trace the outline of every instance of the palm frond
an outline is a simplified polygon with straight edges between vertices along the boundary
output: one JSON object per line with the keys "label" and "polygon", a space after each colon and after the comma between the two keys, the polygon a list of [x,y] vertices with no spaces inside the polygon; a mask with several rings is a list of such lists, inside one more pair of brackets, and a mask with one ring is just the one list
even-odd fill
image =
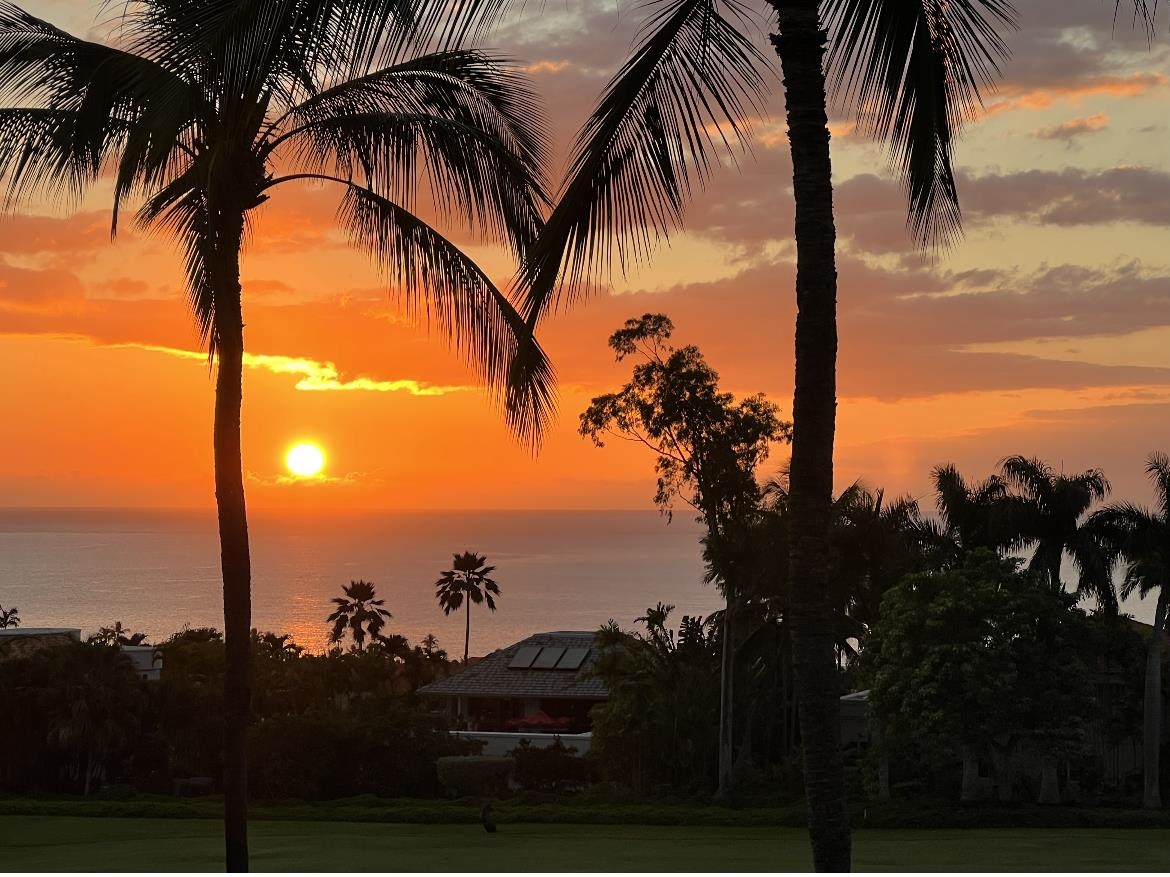
{"label": "palm frond", "polygon": [[[491,395],[503,397],[508,424],[522,439],[537,443],[552,414],[554,371],[514,306],[473,261],[433,228],[401,206],[365,188],[347,183],[347,191],[339,211],[340,220],[357,246],[369,252],[394,282],[394,290],[410,314],[435,322],[483,378]],[[520,352],[531,358],[531,369],[517,375],[514,362]]]}
{"label": "palm frond", "polygon": [[740,28],[752,19],[741,0],[649,0],[644,7],[651,11],[634,53],[608,84],[595,110],[580,132],[558,205],[549,217],[531,258],[523,265],[519,282],[526,299],[522,310],[530,321],[540,320],[561,289],[572,298],[600,272],[609,270],[615,250],[622,271],[644,260],[654,246],[678,227],[693,185],[705,183],[717,151],[735,157],[745,148],[751,131],[750,114],[759,110],[764,84],[762,54]]}
{"label": "palm frond", "polygon": [[855,111],[860,126],[872,136],[889,144],[891,159],[909,199],[908,223],[916,241],[925,248],[947,246],[961,233],[961,216],[953,169],[953,144],[963,124],[973,118],[982,105],[981,90],[992,87],[1009,52],[998,28],[1017,26],[1017,12],[1008,0],[824,0],[824,16],[831,33],[828,62],[830,84]]}

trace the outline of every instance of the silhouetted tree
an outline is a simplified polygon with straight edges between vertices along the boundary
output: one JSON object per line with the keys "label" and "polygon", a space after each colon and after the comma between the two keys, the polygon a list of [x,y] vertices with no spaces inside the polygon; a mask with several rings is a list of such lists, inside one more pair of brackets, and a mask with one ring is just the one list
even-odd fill
{"label": "silhouetted tree", "polygon": [[189,303],[216,370],[214,463],[223,577],[227,658],[226,689],[225,835],[228,871],[246,869],[246,743],[249,708],[250,559],[240,441],[244,341],[240,254],[258,208],[282,184],[306,180],[339,188],[339,221],[354,243],[373,257],[411,313],[433,317],[506,404],[509,425],[534,440],[549,415],[551,372],[519,311],[471,259],[416,212],[417,192],[431,192],[442,214],[508,246],[523,259],[542,224],[544,131],[537,105],[517,68],[462,46],[494,18],[499,4],[449,4],[430,0],[125,0],[102,5],[116,24],[111,45],[78,39],[7,2],[0,7],[0,166],[10,205],[39,194],[78,199],[100,178],[112,182],[113,229],[128,204],[139,199],[138,224],[162,229],[179,243],[186,271]]}
{"label": "silhouetted tree", "polygon": [[366,637],[377,641],[386,621],[393,617],[389,611],[383,608],[385,600],[377,599],[373,583],[358,579],[343,587],[344,597],[331,598],[337,607],[326,619],[333,625],[330,635],[330,642],[340,643],[348,632],[358,652],[363,652]]}
{"label": "silhouetted tree", "polygon": [[[819,871],[848,869],[850,849],[843,766],[839,750],[839,707],[828,600],[836,397],[837,281],[827,103],[830,86],[853,103],[861,129],[890,144],[891,158],[909,198],[909,221],[915,240],[929,247],[954,240],[961,226],[951,153],[961,125],[979,107],[981,87],[990,84],[1007,50],[996,29],[1015,25],[1015,12],[1007,0],[908,0],[766,0],[763,6],[779,31],[770,38],[783,76],[795,204],[797,326],[792,473],[793,532],[791,542],[793,643],[800,700],[814,865]],[[580,293],[594,269],[609,270],[615,246],[622,267],[641,260],[680,223],[692,186],[706,181],[720,148],[734,154],[746,145],[772,70],[748,34],[752,13],[741,0],[658,0],[648,5],[648,23],[633,54],[610,82],[580,134],[562,196],[525,271],[535,290],[534,321],[549,307],[560,280],[570,296]]]}
{"label": "silhouetted tree", "polygon": [[768,456],[771,444],[790,437],[790,424],[780,420],[778,407],[759,394],[736,402],[731,394],[718,391],[718,375],[693,344],[677,349],[670,344],[674,324],[664,314],[645,314],[639,319],[630,319],[608,341],[619,362],[634,354],[640,358],[630,381],[617,392],[595,397],[580,418],[580,432],[600,447],[609,436],[644,445],[655,454],[658,479],[655,503],[670,516],[676,500],[691,506],[707,529],[705,541],[715,579],[723,590],[727,605],[723,615],[720,729],[719,794],[729,793],[732,781],[732,687],[734,652],[734,615],[740,591],[738,565],[750,520],[756,513],[760,494],[755,470]]}
{"label": "silhouetted tree", "polygon": [[20,626],[21,620],[19,616],[17,607],[11,607],[6,609],[0,604],[0,629],[12,628],[16,628]]}
{"label": "silhouetted tree", "polygon": [[486,557],[469,551],[453,555],[453,568],[443,572],[436,582],[436,597],[445,615],[449,615],[464,606],[466,615],[465,634],[464,665],[469,662],[470,617],[471,604],[486,604],[489,611],[496,611],[495,597],[500,595],[499,585],[489,576],[496,568],[486,565]]}
{"label": "silhouetted tree", "polygon": [[1041,459],[1012,456],[1001,461],[1000,468],[1003,480],[1019,492],[1004,499],[1003,523],[1012,549],[1035,548],[1028,567],[1045,577],[1054,588],[1061,589],[1060,567],[1066,553],[1071,557],[1078,574],[1077,592],[1092,594],[1104,611],[1117,613],[1117,601],[1107,562],[1100,548],[1083,526],[1094,503],[1104,500],[1111,487],[1101,470],[1093,469],[1074,475],[1059,474]]}
{"label": "silhouetted tree", "polygon": [[1122,561],[1124,571],[1121,592],[1124,597],[1136,592],[1141,598],[1157,591],[1153,628],[1148,644],[1145,679],[1143,733],[1144,808],[1161,808],[1160,773],[1160,750],[1162,730],[1162,667],[1170,599],[1170,457],[1159,451],[1148,456],[1146,470],[1154,489],[1156,505],[1153,509],[1130,503],[1112,504],[1094,513],[1088,526],[1100,543]]}
{"label": "silhouetted tree", "polygon": [[126,645],[135,646],[144,644],[147,638],[146,634],[138,632],[129,632],[120,621],[115,621],[112,627],[101,627],[98,631],[87,638],[87,643],[113,646]]}

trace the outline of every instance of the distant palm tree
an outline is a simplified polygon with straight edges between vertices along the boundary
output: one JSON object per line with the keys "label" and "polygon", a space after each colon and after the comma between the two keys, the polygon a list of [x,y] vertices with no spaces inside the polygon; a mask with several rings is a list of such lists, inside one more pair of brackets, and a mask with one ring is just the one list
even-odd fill
{"label": "distant palm tree", "polygon": [[1161,808],[1160,775],[1160,755],[1162,712],[1162,667],[1170,602],[1170,457],[1159,451],[1148,456],[1146,470],[1154,488],[1157,507],[1151,509],[1130,503],[1111,504],[1093,514],[1088,525],[1103,545],[1110,549],[1125,564],[1121,592],[1123,598],[1135,592],[1143,598],[1156,590],[1157,596],[1153,628],[1148,645],[1144,697],[1143,743],[1144,808]]}
{"label": "distant palm tree", "polygon": [[445,661],[447,656],[445,650],[438,647],[438,638],[432,633],[428,633],[421,641],[421,647],[424,654],[427,658],[437,657]]}
{"label": "distant palm tree", "polygon": [[87,643],[115,646],[126,645],[135,646],[144,644],[147,638],[146,634],[137,632],[131,633],[124,627],[120,621],[115,621],[112,627],[101,627],[98,631],[87,638]]}
{"label": "distant palm tree", "polygon": [[340,643],[348,630],[358,652],[364,651],[364,644],[367,636],[374,640],[378,639],[387,619],[392,618],[392,614],[383,608],[384,600],[377,599],[373,583],[358,579],[343,588],[345,597],[331,598],[338,608],[326,618],[333,626],[330,636],[331,642]]}
{"label": "distant palm tree", "polygon": [[19,616],[17,607],[6,609],[0,605],[0,629],[11,628],[16,628],[20,626],[21,620]]}
{"label": "distant palm tree", "polygon": [[552,373],[521,313],[472,259],[425,219],[416,206],[419,193],[432,197],[440,216],[505,245],[523,260],[542,225],[546,139],[542,115],[518,68],[465,47],[493,19],[501,4],[411,0],[106,0],[96,4],[115,25],[110,45],[74,37],[8,2],[0,3],[0,167],[9,206],[37,197],[76,201],[98,180],[111,182],[114,230],[125,207],[137,201],[139,225],[160,229],[178,242],[186,270],[188,300],[216,371],[213,441],[225,618],[225,853],[229,872],[247,868],[247,730],[250,713],[251,570],[241,448],[241,420],[244,326],[239,256],[258,209],[280,185],[308,180],[339,192],[338,220],[355,245],[373,257],[410,313],[433,318],[506,406],[508,424],[520,435],[535,440],[550,414]]}
{"label": "distant palm tree", "polygon": [[1093,503],[1104,501],[1111,487],[1101,470],[1093,469],[1074,475],[1059,473],[1041,459],[1010,456],[1001,461],[1000,468],[1003,480],[1019,492],[1003,500],[1003,522],[1010,547],[1016,549],[1035,547],[1028,569],[1044,577],[1054,589],[1061,589],[1060,567],[1067,551],[1078,571],[1078,592],[1092,594],[1105,612],[1117,613],[1117,600],[1109,571],[1098,545],[1084,526]]}
{"label": "distant palm tree", "polygon": [[446,616],[466,606],[465,646],[463,659],[465,666],[469,661],[470,609],[472,603],[485,603],[490,611],[496,611],[495,597],[500,595],[500,588],[490,576],[495,566],[485,566],[486,558],[469,551],[453,555],[453,568],[443,572],[436,582],[436,597]]}

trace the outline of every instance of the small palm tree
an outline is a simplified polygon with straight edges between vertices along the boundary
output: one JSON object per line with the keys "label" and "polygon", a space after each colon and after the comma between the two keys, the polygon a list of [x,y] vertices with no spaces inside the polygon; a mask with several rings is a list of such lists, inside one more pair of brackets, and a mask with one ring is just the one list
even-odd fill
{"label": "small palm tree", "polygon": [[16,628],[20,626],[21,621],[19,616],[17,607],[13,607],[6,609],[0,604],[0,629],[11,628]]}
{"label": "small palm tree", "polygon": [[1154,488],[1157,506],[1152,509],[1129,503],[1111,504],[1092,514],[1088,526],[1099,541],[1125,564],[1121,592],[1123,598],[1135,592],[1142,598],[1156,591],[1157,595],[1153,629],[1148,646],[1145,676],[1143,738],[1144,808],[1160,808],[1160,752],[1162,713],[1162,667],[1170,600],[1170,456],[1156,451],[1148,457],[1146,470]]}
{"label": "small palm tree", "polygon": [[485,603],[490,611],[496,611],[495,597],[501,594],[497,584],[490,576],[496,567],[485,565],[487,558],[469,551],[453,555],[453,568],[443,572],[436,582],[436,597],[446,616],[466,606],[464,665],[469,661],[470,609],[472,603]]}
{"label": "small palm tree", "polygon": [[340,643],[348,630],[358,652],[364,651],[364,644],[367,636],[373,640],[377,640],[386,621],[392,617],[391,613],[383,608],[384,601],[376,598],[376,592],[373,583],[358,579],[343,588],[345,596],[332,598],[338,608],[326,618],[333,626],[330,636],[331,642]]}
{"label": "small palm tree", "polygon": [[120,621],[115,621],[113,626],[99,628],[98,632],[88,637],[87,642],[91,644],[98,644],[114,646],[128,645],[135,646],[144,644],[147,638],[146,634],[138,632],[131,633]]}

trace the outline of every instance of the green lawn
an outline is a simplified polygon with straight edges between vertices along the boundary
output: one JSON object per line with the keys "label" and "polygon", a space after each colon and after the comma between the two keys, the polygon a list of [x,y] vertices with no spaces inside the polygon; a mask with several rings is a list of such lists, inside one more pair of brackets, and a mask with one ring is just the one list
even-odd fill
{"label": "green lawn", "polygon": [[[321,871],[747,871],[806,870],[811,866],[805,833],[798,829],[590,825],[505,825],[493,836],[472,825],[417,825],[319,822],[254,822],[251,831],[254,870]],[[855,869],[869,871],[1170,871],[1170,830],[984,829],[978,830],[860,830],[855,833]],[[221,870],[220,824],[211,820],[0,816],[0,871],[180,871]]]}

